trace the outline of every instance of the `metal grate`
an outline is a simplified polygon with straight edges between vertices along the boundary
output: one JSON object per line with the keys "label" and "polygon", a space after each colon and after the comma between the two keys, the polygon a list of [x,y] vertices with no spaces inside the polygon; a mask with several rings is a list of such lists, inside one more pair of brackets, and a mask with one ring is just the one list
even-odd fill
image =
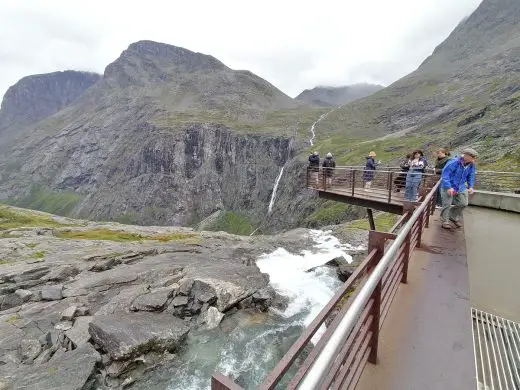
{"label": "metal grate", "polygon": [[478,386],[478,390],[520,390],[520,324],[505,319],[476,309],[472,308],[472,326]]}

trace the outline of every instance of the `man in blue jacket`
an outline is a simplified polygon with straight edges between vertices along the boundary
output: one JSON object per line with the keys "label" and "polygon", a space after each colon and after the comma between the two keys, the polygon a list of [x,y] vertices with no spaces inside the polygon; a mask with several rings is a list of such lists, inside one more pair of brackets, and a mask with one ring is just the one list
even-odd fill
{"label": "man in blue jacket", "polygon": [[442,201],[441,220],[443,229],[452,229],[451,221],[458,228],[462,227],[461,219],[463,210],[468,204],[468,194],[474,193],[475,175],[476,170],[475,163],[478,153],[473,149],[470,148],[463,150],[461,157],[450,160],[442,170],[441,181],[441,195]]}

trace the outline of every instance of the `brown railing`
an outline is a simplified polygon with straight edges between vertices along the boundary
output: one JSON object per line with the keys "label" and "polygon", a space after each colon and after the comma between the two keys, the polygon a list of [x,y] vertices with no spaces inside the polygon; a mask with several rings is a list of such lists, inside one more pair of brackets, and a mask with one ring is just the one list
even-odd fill
{"label": "brown railing", "polygon": [[[383,170],[367,171],[363,168],[355,167],[338,167],[336,168],[307,168],[306,177],[306,183],[308,188],[324,191],[340,193],[350,197],[363,196],[367,196],[377,201],[390,203],[394,200],[400,201],[404,201],[404,196],[406,180],[406,172],[402,172],[397,168],[390,168]],[[423,173],[420,187],[423,195],[428,192],[438,180],[439,176],[432,173]],[[370,188],[365,191],[365,182],[370,180]]]}
{"label": "brown railing", "polygon": [[[354,389],[367,361],[376,363],[379,333],[400,283],[406,283],[409,259],[414,248],[420,246],[423,231],[429,224],[429,219],[435,209],[435,197],[439,182],[433,186],[429,193],[422,197],[420,206],[405,203],[405,212],[389,233],[370,231],[369,240],[368,255],[355,271],[302,334],[260,386],[261,390],[268,390],[277,388],[294,389],[299,386],[310,389]],[[217,374],[212,379],[212,389],[238,389],[230,379]],[[326,331],[315,346],[311,343],[311,339],[324,323]],[[288,370],[296,373],[291,378],[286,378]]]}

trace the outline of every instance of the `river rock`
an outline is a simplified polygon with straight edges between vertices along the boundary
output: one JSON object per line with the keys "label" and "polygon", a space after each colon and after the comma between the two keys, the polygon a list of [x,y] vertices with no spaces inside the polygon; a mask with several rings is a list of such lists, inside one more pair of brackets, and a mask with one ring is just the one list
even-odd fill
{"label": "river rock", "polygon": [[0,310],[2,311],[16,307],[22,305],[24,302],[22,298],[18,295],[15,293],[12,293],[0,296]]}
{"label": "river rock", "polygon": [[67,321],[72,321],[74,318],[76,314],[77,308],[78,307],[74,305],[69,307],[64,311],[62,312],[61,319]]}
{"label": "river rock", "polygon": [[64,265],[66,266],[61,266],[54,269],[43,279],[47,281],[56,282],[61,282],[66,280],[79,274],[80,270],[76,266],[70,265]]}
{"label": "river rock", "polygon": [[185,306],[188,304],[188,300],[189,300],[187,296],[176,296],[171,303],[171,306],[176,307],[181,306]]}
{"label": "river rock", "polygon": [[19,289],[15,291],[15,294],[19,296],[22,300],[24,302],[28,302],[26,301],[30,300],[33,295],[33,294],[31,291],[22,289]]}
{"label": "river rock", "polygon": [[100,272],[108,270],[120,264],[121,264],[121,260],[116,258],[112,258],[110,259],[104,260],[96,262],[94,265],[89,268],[89,271],[94,272]]}
{"label": "river rock", "polygon": [[41,291],[41,296],[43,300],[61,300],[63,296],[62,293],[63,289],[63,285],[54,285],[50,286],[44,286]]}
{"label": "river rock", "polygon": [[134,300],[132,304],[132,310],[139,311],[159,311],[163,310],[168,300],[173,293],[172,289],[168,287],[164,287],[156,290],[147,294],[141,295]]}
{"label": "river rock", "polygon": [[220,312],[224,312],[252,293],[248,288],[240,286],[234,283],[227,281],[209,278],[202,279],[199,279],[194,282],[194,286],[196,286],[197,291],[201,291],[201,294],[206,293],[211,293],[215,294],[217,298],[216,303],[217,308]]}
{"label": "river rock", "polygon": [[[11,371],[8,376],[13,384],[13,389],[63,390],[79,390],[84,389],[87,382],[95,370],[96,363],[100,360],[100,354],[87,344],[73,351],[64,353],[63,355],[55,357],[48,362],[37,365],[27,366],[22,365],[16,369]],[[6,377],[0,379],[5,381]]]}
{"label": "river rock", "polygon": [[77,316],[85,316],[89,315],[90,310],[89,309],[89,308],[85,306],[81,306],[77,308],[76,313]]}
{"label": "river rock", "polygon": [[224,314],[218,311],[218,309],[214,307],[209,307],[208,310],[201,314],[199,318],[199,322],[201,323],[205,323],[208,329],[212,329],[218,327],[224,316]]}
{"label": "river rock", "polygon": [[184,279],[180,281],[179,286],[179,294],[187,296],[188,295],[189,295],[194,282],[193,279]]}
{"label": "river rock", "polygon": [[86,343],[90,340],[89,328],[89,324],[92,322],[93,318],[92,316],[85,316],[81,317],[77,317],[74,323],[73,327],[65,332],[65,335],[71,340],[73,344],[77,347]]}
{"label": "river rock", "polygon": [[73,327],[73,323],[70,321],[61,321],[54,326],[55,329],[59,331],[66,331],[72,328]]}
{"label": "river rock", "polygon": [[31,362],[38,357],[41,352],[41,346],[39,340],[31,339],[23,339],[20,346],[20,350],[23,362]]}
{"label": "river rock", "polygon": [[189,329],[182,320],[165,313],[136,313],[102,316],[95,316],[89,327],[89,332],[94,342],[100,346],[115,360],[124,360],[152,351],[156,352],[171,351],[175,350],[188,334]]}
{"label": "river rock", "polygon": [[356,269],[356,265],[344,264],[336,268],[336,272],[339,280],[345,283],[355,270]]}

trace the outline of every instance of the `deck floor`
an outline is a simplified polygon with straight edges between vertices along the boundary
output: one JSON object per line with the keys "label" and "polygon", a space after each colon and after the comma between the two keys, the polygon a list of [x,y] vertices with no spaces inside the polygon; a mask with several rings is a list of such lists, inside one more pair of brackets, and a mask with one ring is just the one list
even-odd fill
{"label": "deck floor", "polygon": [[[352,195],[352,189],[337,187],[331,186],[333,187],[327,187],[326,192],[344,196],[377,201],[402,206],[405,200],[404,195],[404,189],[400,192],[392,192],[390,202],[389,201],[389,193],[387,189],[383,189],[375,188],[368,190],[363,189],[365,188],[354,188],[354,195]],[[317,188],[313,188],[319,191],[323,191],[323,189]]]}
{"label": "deck floor", "polygon": [[463,390],[476,388],[472,333],[471,311],[470,307],[468,273],[464,235],[462,231],[452,232],[441,230],[437,213],[431,220],[430,228],[426,229],[423,236],[423,247],[416,249],[410,263],[408,278],[408,284],[401,284],[381,332],[377,365],[367,364],[356,389],[367,390],[437,390],[453,389]]}

